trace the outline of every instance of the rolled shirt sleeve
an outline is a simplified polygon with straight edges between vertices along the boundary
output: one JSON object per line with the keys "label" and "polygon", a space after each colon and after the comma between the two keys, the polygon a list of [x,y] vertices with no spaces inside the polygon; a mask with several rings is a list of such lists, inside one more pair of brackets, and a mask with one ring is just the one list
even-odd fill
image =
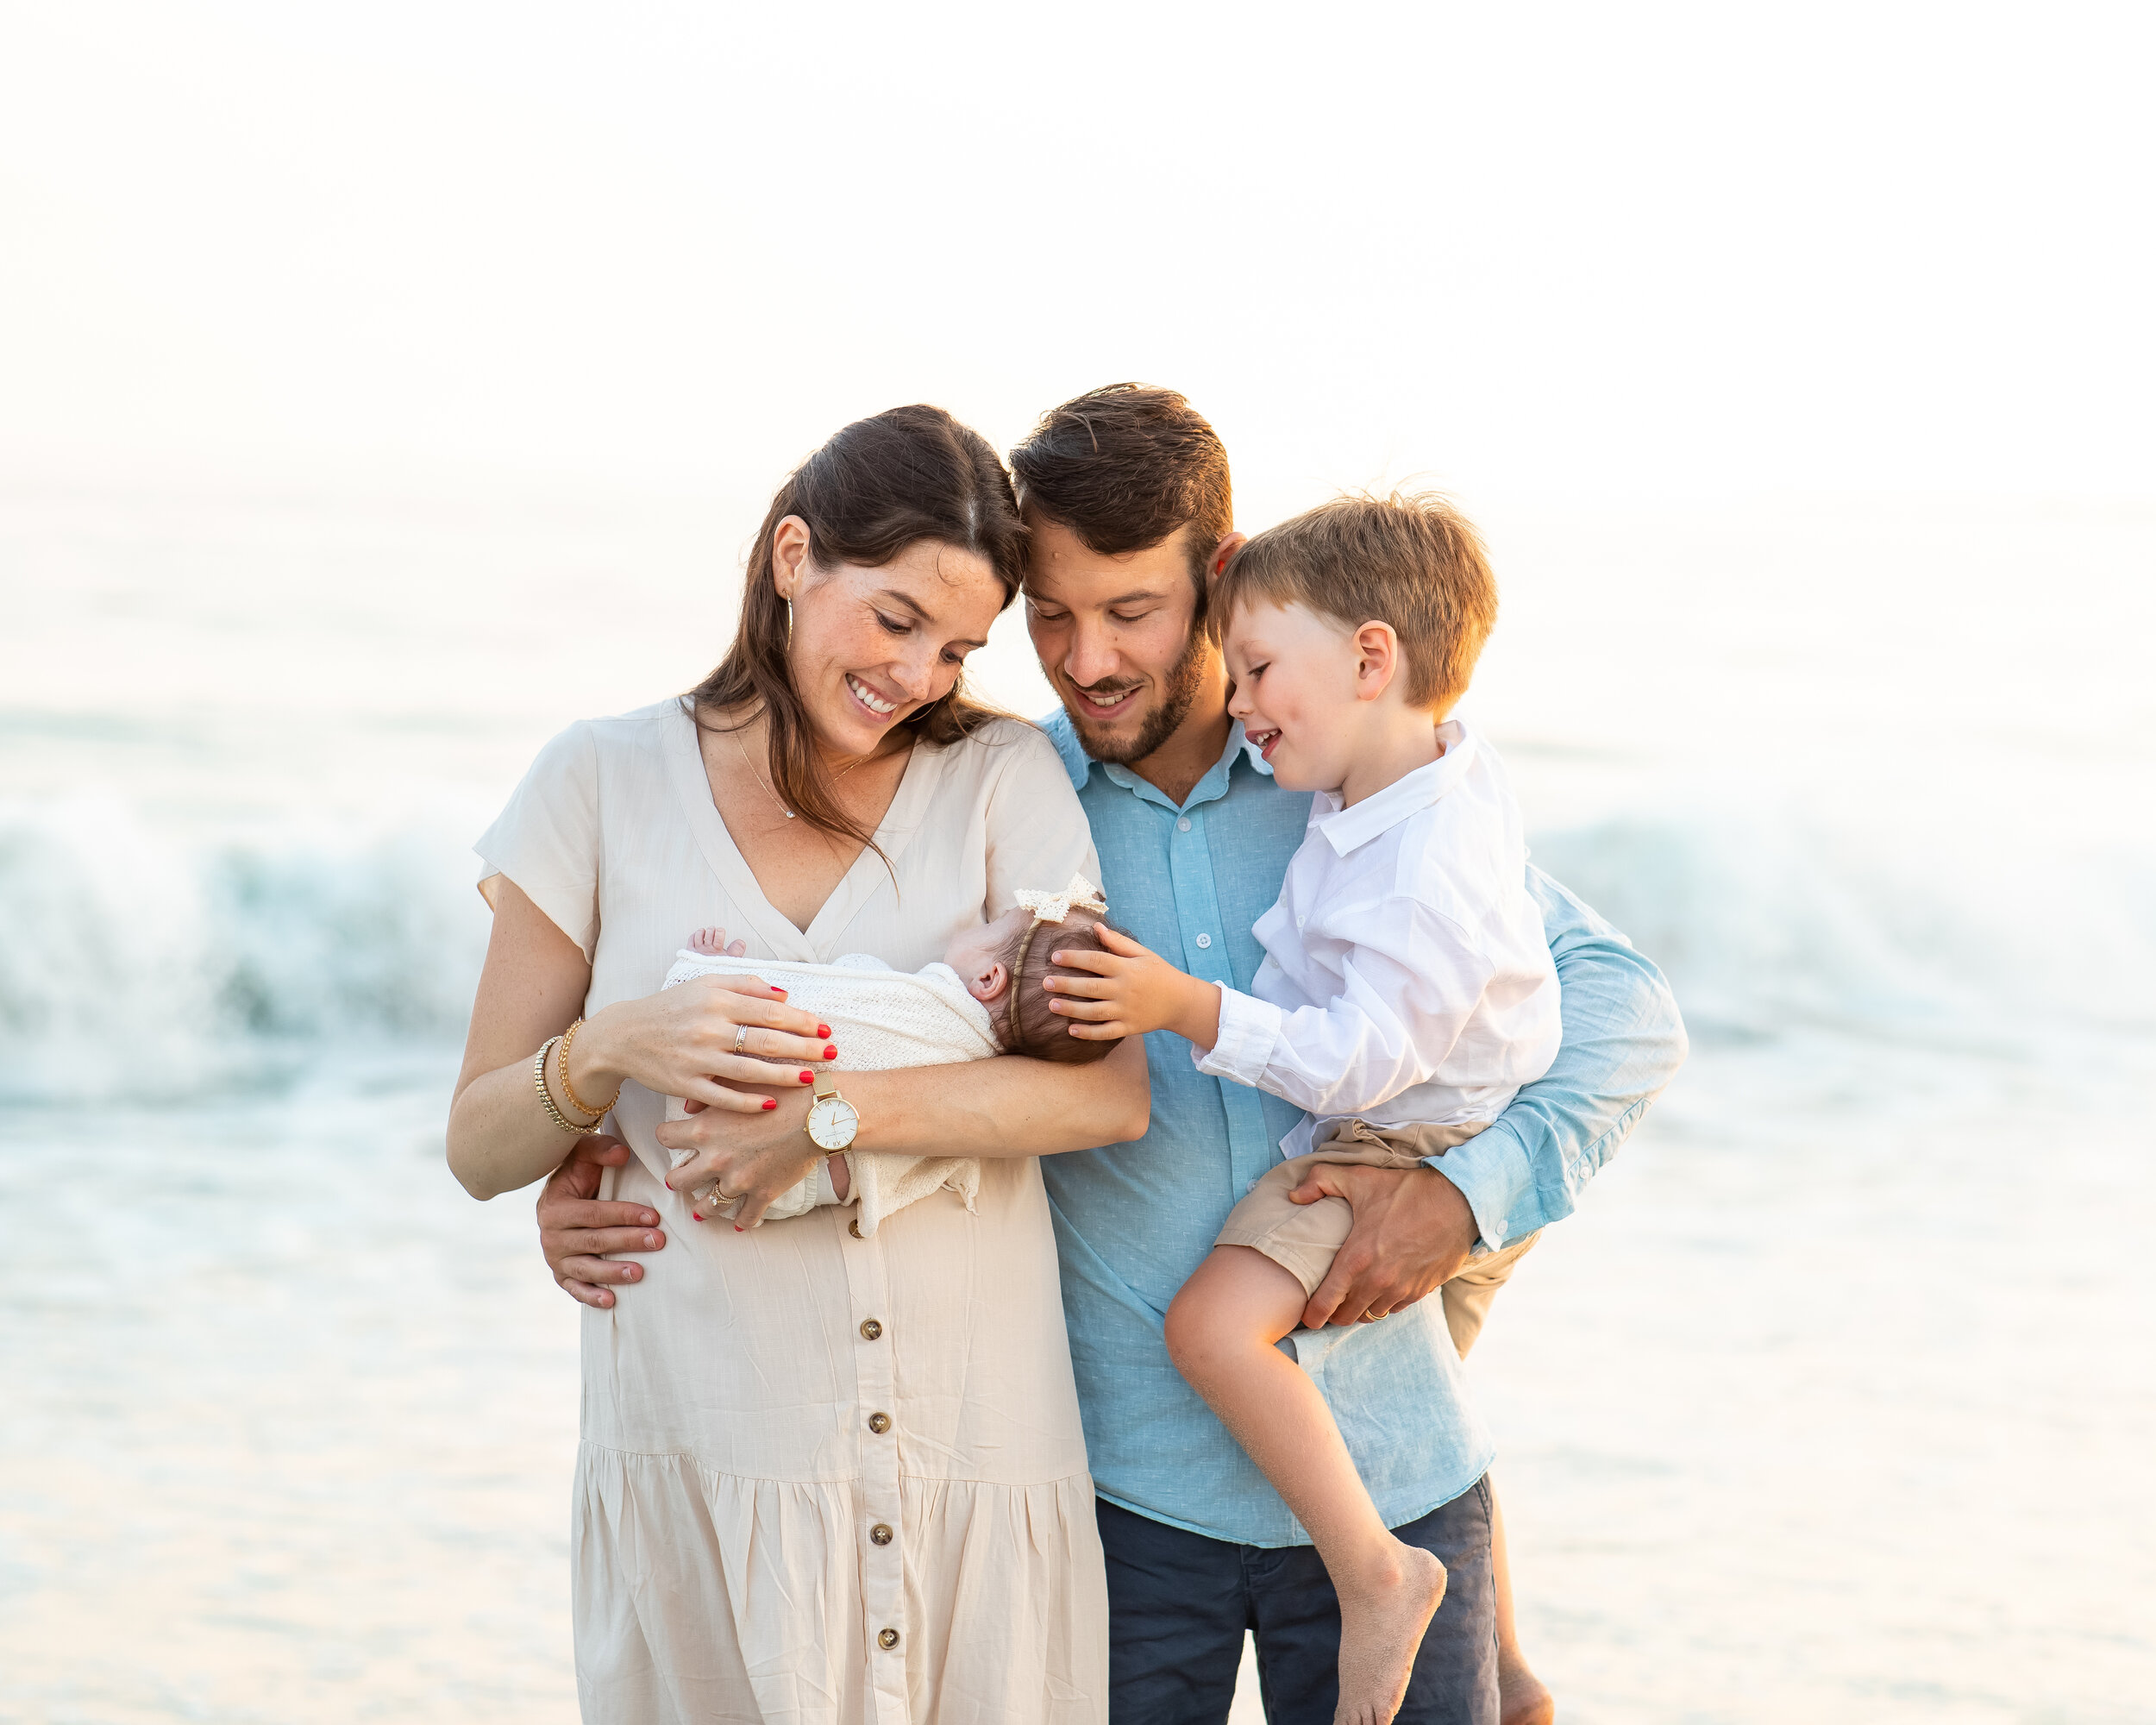
{"label": "rolled shirt sleeve", "polygon": [[1541,1077],[1526,1086],[1488,1130],[1427,1164],[1455,1183],[1468,1200],[1481,1233],[1477,1252],[1495,1251],[1572,1213],[1581,1189],[1617,1151],[1654,1099],[1670,1084],[1689,1051],[1686,1033],[1673,994],[1657,967],[1633,949],[1629,940],[1553,880],[1530,865],[1527,884],[1542,913],[1561,988],[1562,1042],[1556,1060]]}
{"label": "rolled shirt sleeve", "polygon": [[1350,950],[1340,960],[1340,992],[1326,1003],[1288,1009],[1223,987],[1220,1034],[1212,1051],[1191,1051],[1199,1070],[1266,1090],[1319,1117],[1369,1110],[1434,1076],[1451,1052],[1497,969],[1494,961],[1458,923],[1417,900],[1393,896],[1335,919],[1336,936]]}

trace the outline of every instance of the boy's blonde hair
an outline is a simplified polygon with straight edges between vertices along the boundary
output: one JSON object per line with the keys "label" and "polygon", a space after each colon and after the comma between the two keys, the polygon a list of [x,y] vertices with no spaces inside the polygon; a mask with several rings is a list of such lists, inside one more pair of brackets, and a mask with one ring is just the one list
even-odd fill
{"label": "boy's blonde hair", "polygon": [[1403,647],[1408,702],[1443,716],[1462,698],[1495,619],[1498,593],[1484,547],[1475,528],[1441,495],[1396,492],[1382,498],[1365,494],[1343,496],[1253,536],[1237,553],[1215,586],[1209,621],[1218,637],[1237,605],[1261,602],[1301,605],[1353,628],[1374,620],[1391,625]]}

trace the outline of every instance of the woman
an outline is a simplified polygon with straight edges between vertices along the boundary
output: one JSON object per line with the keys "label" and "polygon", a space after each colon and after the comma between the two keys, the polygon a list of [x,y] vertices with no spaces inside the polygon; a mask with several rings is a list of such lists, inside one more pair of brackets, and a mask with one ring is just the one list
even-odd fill
{"label": "woman", "polygon": [[[938,957],[955,934],[1011,907],[1016,892],[1097,874],[1082,813],[1046,738],[967,701],[960,668],[1019,586],[1025,539],[1007,476],[987,442],[938,410],[911,406],[847,426],[781,487],[752,547],[738,634],[726,660],[688,699],[575,726],[549,744],[480,845],[496,919],[448,1132],[452,1169],[482,1199],[537,1178],[604,1109],[636,1153],[608,1193],[672,1219],[678,1245],[627,1299],[585,1314],[583,1426],[573,1533],[579,1688],[586,1722],[785,1721],[793,1725],[1106,1718],[1106,1591],[1059,1298],[1054,1241],[1035,1156],[1128,1138],[1144,1131],[1149,1099],[1138,1043],[1088,1067],[1003,1058],[906,1072],[824,1071],[821,1027],[752,979],[711,978],[655,992],[687,931],[717,924],[749,941],[750,956],[820,963],[862,950],[909,970]],[[976,1214],[949,1192],[915,1203],[861,1239],[839,1207],[760,1228],[756,1218],[850,1128],[854,1148],[983,1157]],[[693,1221],[686,1195],[715,1177],[747,1226]],[[703,1106],[686,1121],[664,1122],[667,1095]]]}

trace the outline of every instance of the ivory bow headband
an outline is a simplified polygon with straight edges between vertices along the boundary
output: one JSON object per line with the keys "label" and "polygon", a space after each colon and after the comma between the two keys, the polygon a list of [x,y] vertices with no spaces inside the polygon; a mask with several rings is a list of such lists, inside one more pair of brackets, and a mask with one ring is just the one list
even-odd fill
{"label": "ivory bow headband", "polygon": [[1014,895],[1018,907],[1032,911],[1033,918],[1019,943],[1007,988],[1006,1021],[1008,1028],[1006,1048],[1015,1050],[1023,1044],[1018,1012],[1022,978],[1033,938],[1044,923],[1062,925],[1074,908],[1087,910],[1105,918],[1108,908],[1098,888],[1081,875],[1075,875],[1060,894],[1020,888]]}
{"label": "ivory bow headband", "polygon": [[1018,906],[1032,911],[1035,923],[1048,922],[1061,924],[1075,906],[1106,916],[1108,907],[1100,895],[1100,889],[1081,875],[1075,875],[1059,894],[1021,888],[1014,895]]}

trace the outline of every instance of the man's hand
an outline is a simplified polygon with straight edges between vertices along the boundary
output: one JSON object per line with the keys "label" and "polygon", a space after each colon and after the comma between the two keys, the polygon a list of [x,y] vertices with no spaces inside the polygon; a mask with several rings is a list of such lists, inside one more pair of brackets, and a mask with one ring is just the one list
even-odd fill
{"label": "man's hand", "polygon": [[1351,1231],[1306,1308],[1303,1322],[1309,1328],[1381,1318],[1421,1300],[1463,1268],[1480,1233],[1464,1195],[1447,1177],[1430,1168],[1395,1169],[1341,1164],[1319,1164],[1289,1197],[1298,1203],[1313,1202],[1328,1195],[1346,1200],[1354,1212]]}
{"label": "man's hand", "polygon": [[642,1279],[641,1265],[607,1260],[600,1253],[657,1251],[667,1244],[656,1213],[639,1204],[596,1201],[604,1168],[624,1164],[630,1154],[626,1145],[607,1137],[580,1138],[567,1157],[546,1181],[536,1207],[542,1251],[559,1286],[580,1302],[602,1308],[612,1306],[617,1296],[605,1283],[628,1283]]}
{"label": "man's hand", "polygon": [[1106,951],[1087,948],[1059,949],[1051,954],[1054,963],[1092,974],[1080,977],[1049,976],[1041,986],[1060,998],[1051,1002],[1050,1011],[1075,1020],[1069,1033],[1081,1039],[1112,1040],[1168,1028],[1209,1051],[1219,1039],[1219,987],[1184,974],[1138,942],[1104,924],[1097,932]]}

